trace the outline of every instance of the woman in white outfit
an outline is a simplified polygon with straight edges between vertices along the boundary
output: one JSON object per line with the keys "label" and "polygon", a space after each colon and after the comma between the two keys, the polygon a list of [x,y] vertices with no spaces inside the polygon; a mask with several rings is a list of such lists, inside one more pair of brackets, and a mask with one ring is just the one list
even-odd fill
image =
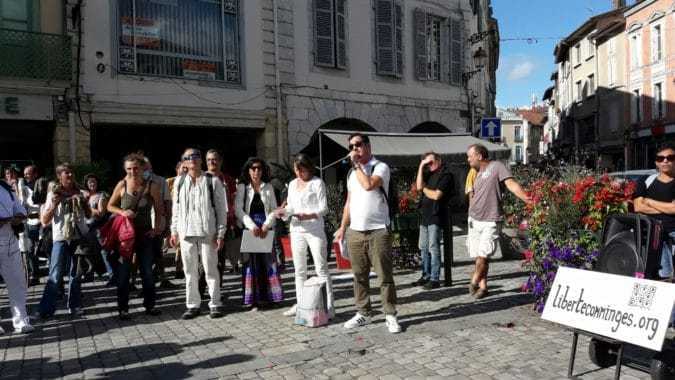
{"label": "woman in white outfit", "polygon": [[[287,203],[285,207],[276,210],[276,214],[286,220],[290,220],[290,232],[291,248],[295,273],[296,303],[307,278],[307,253],[308,247],[311,252],[317,276],[326,280],[328,313],[332,318],[334,314],[332,286],[327,264],[327,241],[324,229],[324,221],[323,216],[327,211],[326,191],[323,180],[313,175],[315,168],[308,156],[299,153],[294,160],[294,171],[297,178],[289,182]],[[285,312],[284,316],[295,316],[297,304]]]}

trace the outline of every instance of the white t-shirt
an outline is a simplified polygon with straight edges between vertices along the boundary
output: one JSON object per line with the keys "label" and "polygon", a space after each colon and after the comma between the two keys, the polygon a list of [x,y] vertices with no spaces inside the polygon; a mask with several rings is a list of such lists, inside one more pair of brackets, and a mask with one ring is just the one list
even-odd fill
{"label": "white t-shirt", "polygon": [[[350,228],[357,231],[365,231],[386,228],[390,223],[388,206],[382,191],[379,187],[367,192],[356,179],[356,174],[352,169],[347,182],[350,204],[349,203],[350,216]],[[373,158],[362,168],[368,176],[379,176],[382,180],[382,186],[385,191],[388,191],[390,176],[390,168],[383,162]]]}

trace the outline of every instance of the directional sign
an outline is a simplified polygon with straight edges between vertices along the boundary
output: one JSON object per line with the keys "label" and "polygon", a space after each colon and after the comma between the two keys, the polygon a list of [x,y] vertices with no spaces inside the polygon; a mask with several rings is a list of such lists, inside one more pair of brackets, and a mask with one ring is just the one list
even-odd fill
{"label": "directional sign", "polygon": [[481,138],[490,138],[501,137],[501,118],[481,118]]}

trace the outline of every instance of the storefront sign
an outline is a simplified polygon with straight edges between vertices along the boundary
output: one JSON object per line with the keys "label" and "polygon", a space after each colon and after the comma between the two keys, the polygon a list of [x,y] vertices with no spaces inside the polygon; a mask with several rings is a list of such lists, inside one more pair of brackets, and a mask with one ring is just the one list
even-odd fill
{"label": "storefront sign", "polygon": [[675,300],[675,284],[562,267],[558,271],[545,307],[542,318],[553,322],[655,350],[661,350]]}
{"label": "storefront sign", "polygon": [[186,60],[182,62],[183,73],[183,77],[192,79],[207,80],[215,80],[217,67],[215,63],[205,62],[199,62],[191,60]]}
{"label": "storefront sign", "polygon": [[135,46],[139,48],[158,48],[161,42],[160,35],[160,24],[155,20],[147,18],[142,18],[136,17],[135,28],[132,17],[124,16],[121,17],[122,31],[122,43],[129,46],[134,46],[134,36],[135,38]]}
{"label": "storefront sign", "polygon": [[53,120],[53,112],[52,99],[50,96],[28,95],[4,94],[0,93],[0,119],[45,120]]}

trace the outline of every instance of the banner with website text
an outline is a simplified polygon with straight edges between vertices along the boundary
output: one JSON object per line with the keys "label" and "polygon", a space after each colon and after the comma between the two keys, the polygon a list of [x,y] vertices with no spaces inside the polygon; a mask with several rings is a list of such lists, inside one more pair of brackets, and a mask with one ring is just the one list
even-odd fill
{"label": "banner with website text", "polygon": [[570,268],[562,267],[558,270],[541,318],[557,323],[651,349],[661,351],[675,299],[675,284]]}

